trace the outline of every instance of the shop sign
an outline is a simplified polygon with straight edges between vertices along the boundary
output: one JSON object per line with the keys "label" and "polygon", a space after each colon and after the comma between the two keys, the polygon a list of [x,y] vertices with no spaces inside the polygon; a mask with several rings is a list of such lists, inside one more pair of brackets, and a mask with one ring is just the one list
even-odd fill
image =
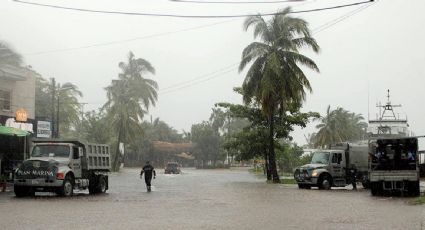
{"label": "shop sign", "polygon": [[22,108],[20,109],[18,109],[15,113],[15,121],[18,122],[26,122],[27,120],[27,112]]}

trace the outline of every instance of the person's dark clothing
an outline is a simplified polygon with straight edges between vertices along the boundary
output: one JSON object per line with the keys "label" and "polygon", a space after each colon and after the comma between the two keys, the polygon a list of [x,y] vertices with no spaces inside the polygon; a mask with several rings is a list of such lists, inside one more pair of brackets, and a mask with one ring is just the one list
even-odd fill
{"label": "person's dark clothing", "polygon": [[144,166],[140,174],[141,175],[145,174],[145,182],[147,187],[150,188],[151,185],[152,175],[155,176],[156,176],[156,173],[153,166],[149,164],[148,164]]}
{"label": "person's dark clothing", "polygon": [[354,167],[353,166],[350,170],[351,183],[352,183],[353,190],[356,190],[357,189],[356,184],[356,179],[357,169]]}

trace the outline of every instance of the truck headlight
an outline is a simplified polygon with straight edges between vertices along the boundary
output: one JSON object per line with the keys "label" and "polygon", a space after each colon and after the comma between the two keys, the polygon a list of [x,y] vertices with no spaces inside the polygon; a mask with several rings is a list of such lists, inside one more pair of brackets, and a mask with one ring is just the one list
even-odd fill
{"label": "truck headlight", "polygon": [[316,170],[313,170],[312,175],[312,177],[317,177],[318,173]]}

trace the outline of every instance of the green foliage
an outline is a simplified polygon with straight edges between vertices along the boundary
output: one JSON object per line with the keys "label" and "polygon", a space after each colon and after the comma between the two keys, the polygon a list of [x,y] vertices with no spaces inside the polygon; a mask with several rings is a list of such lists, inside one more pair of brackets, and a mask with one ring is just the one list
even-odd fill
{"label": "green foliage", "polygon": [[[261,110],[267,117],[269,132],[269,136],[268,140],[269,144],[268,159],[270,166],[270,171],[275,182],[279,181],[276,166],[274,147],[275,133],[275,115],[278,110],[280,116],[276,123],[278,127],[284,127],[292,118],[285,117],[288,110],[293,115],[292,111],[298,111],[306,95],[305,90],[311,91],[311,87],[309,81],[302,70],[298,65],[302,65],[318,72],[319,70],[313,60],[299,53],[300,48],[310,48],[315,52],[319,52],[319,47],[314,38],[311,37],[307,22],[302,19],[289,16],[292,9],[288,7],[267,21],[261,15],[248,17],[244,23],[244,30],[254,27],[254,38],[260,37],[261,42],[254,42],[247,46],[243,51],[239,70],[242,71],[248,64],[252,63],[245,77],[242,87],[243,99],[246,105],[254,102],[260,105]],[[283,128],[277,131],[277,133],[283,132],[282,136],[287,135],[288,129]]]}
{"label": "green foliage", "polygon": [[50,82],[41,77],[36,77],[35,102],[35,117],[48,120],[53,120],[55,128],[57,124],[57,112],[59,108],[59,121],[60,135],[68,137],[79,135],[74,132],[81,124],[80,115],[81,106],[79,100],[82,96],[81,90],[80,92],[77,86],[71,83],[67,83],[61,84],[54,81],[54,79],[50,79]]}
{"label": "green foliage", "polygon": [[425,196],[422,196],[415,198],[409,201],[410,204],[417,205],[421,205],[425,204]]}
{"label": "green foliage", "polygon": [[304,165],[310,162],[311,162],[311,156],[302,156],[303,152],[303,149],[295,144],[288,143],[284,143],[280,145],[278,145],[277,152],[278,165],[280,170],[285,172],[292,173],[295,168],[299,166]]}
{"label": "green foliage", "polygon": [[113,143],[114,131],[110,125],[105,111],[99,110],[98,112],[92,111],[85,113],[85,118],[83,122],[83,129],[81,130],[83,133],[85,138],[88,142],[97,143],[109,144]]}
{"label": "green foliage", "polygon": [[321,123],[315,127],[319,130],[312,139],[314,143],[315,147],[320,147],[324,148],[336,143],[340,142],[351,141],[355,141],[360,140],[365,138],[367,123],[363,121],[364,119],[361,114],[356,114],[339,107],[335,110],[331,110],[329,105],[325,116],[318,118]]}
{"label": "green foliage", "polygon": [[130,166],[140,166],[144,164],[146,160],[152,161],[156,165],[161,165],[165,162],[171,160],[174,156],[167,152],[159,152],[159,150],[155,150],[153,146],[153,142],[157,141],[175,143],[189,142],[189,140],[182,135],[184,134],[179,134],[176,130],[163,121],[158,118],[151,122],[143,122],[141,126],[144,132],[144,136],[137,136],[134,138],[140,141],[134,142],[130,142],[127,146],[125,157],[125,165]]}
{"label": "green foliage", "polygon": [[223,159],[223,155],[220,146],[222,140],[220,134],[216,130],[212,123],[205,120],[203,123],[197,124],[192,125],[191,134],[192,132],[192,141],[194,145],[193,153],[197,161],[203,163],[200,163],[199,167],[203,167],[208,164],[209,161],[213,162],[214,167],[216,162]]}
{"label": "green foliage", "polygon": [[294,179],[281,179],[280,182],[282,184],[297,184],[296,180]]}
{"label": "green foliage", "polygon": [[[143,76],[148,73],[154,73],[155,71],[151,64],[147,61],[141,58],[136,59],[133,53],[129,52],[128,58],[127,62],[120,62],[119,65],[121,72],[119,75],[118,80],[113,80],[110,86],[106,87],[108,101],[106,103],[103,107],[108,115],[108,118],[117,135],[117,143],[123,143],[127,144],[136,141],[136,137],[143,135],[143,130],[141,124],[141,120],[148,109],[150,105],[155,105],[157,98],[157,92],[158,86],[156,82]],[[112,166],[116,172],[119,168],[120,157],[117,144]]]}
{"label": "green foliage", "polygon": [[[233,154],[242,160],[247,160],[259,157],[263,157],[268,152],[269,144],[268,122],[266,117],[260,108],[254,103],[247,105],[243,105],[227,103],[218,103],[217,105],[227,110],[230,117],[245,121],[245,126],[237,132],[230,133],[226,138],[224,145],[225,150]],[[295,126],[305,127],[311,118],[315,118],[319,117],[318,113],[311,112],[307,113],[302,113],[298,111],[293,111],[293,113],[287,113],[280,115],[276,113],[274,117],[276,126],[274,130],[275,144],[279,144],[277,140],[291,140],[290,132],[292,132]],[[277,146],[279,149],[281,146]]]}

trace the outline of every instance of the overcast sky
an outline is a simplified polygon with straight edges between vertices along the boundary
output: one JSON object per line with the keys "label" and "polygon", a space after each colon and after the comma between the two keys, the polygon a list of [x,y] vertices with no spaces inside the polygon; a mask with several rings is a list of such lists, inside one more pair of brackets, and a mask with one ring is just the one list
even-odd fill
{"label": "overcast sky", "polygon": [[[24,62],[46,78],[55,77],[58,82],[72,82],[80,88],[84,95],[82,101],[87,103],[85,110],[97,109],[107,100],[104,89],[119,72],[118,63],[125,60],[129,51],[133,51],[136,56],[149,60],[156,69],[156,75],[148,77],[157,81],[160,87],[158,104],[149,112],[154,118],[159,117],[177,130],[190,130],[191,125],[208,119],[214,104],[218,102],[241,103],[241,98],[232,91],[233,87],[240,86],[244,78],[244,73],[238,73],[235,67],[240,60],[243,48],[253,41],[252,31],[245,32],[242,28],[243,19],[190,19],[102,14],[62,10],[21,4],[8,0],[0,0],[0,39],[9,43],[26,58]],[[402,116],[407,115],[412,130],[418,135],[425,134],[425,109],[422,105],[425,69],[425,4],[423,0],[382,0],[371,6],[320,32],[314,30],[360,7],[358,6],[321,12],[296,14],[308,21],[322,50],[318,56],[306,50],[305,54],[315,60],[321,70],[320,74],[307,71],[314,92],[308,96],[302,110],[324,113],[329,104],[333,109],[339,106],[368,117],[368,94],[371,119],[375,117],[375,104],[380,101],[386,102],[386,89],[391,89],[392,102],[404,105],[397,112]],[[208,4],[178,3],[165,0],[94,0],[90,1],[78,0],[27,0],[34,2],[100,10],[197,15],[216,15],[272,12],[291,5],[296,11],[356,2],[358,0],[321,0],[274,4]],[[296,142],[305,144],[304,135],[316,131],[313,123],[306,128],[297,130],[292,134]],[[69,48],[82,47],[116,41],[120,42],[88,48],[64,50]]]}

